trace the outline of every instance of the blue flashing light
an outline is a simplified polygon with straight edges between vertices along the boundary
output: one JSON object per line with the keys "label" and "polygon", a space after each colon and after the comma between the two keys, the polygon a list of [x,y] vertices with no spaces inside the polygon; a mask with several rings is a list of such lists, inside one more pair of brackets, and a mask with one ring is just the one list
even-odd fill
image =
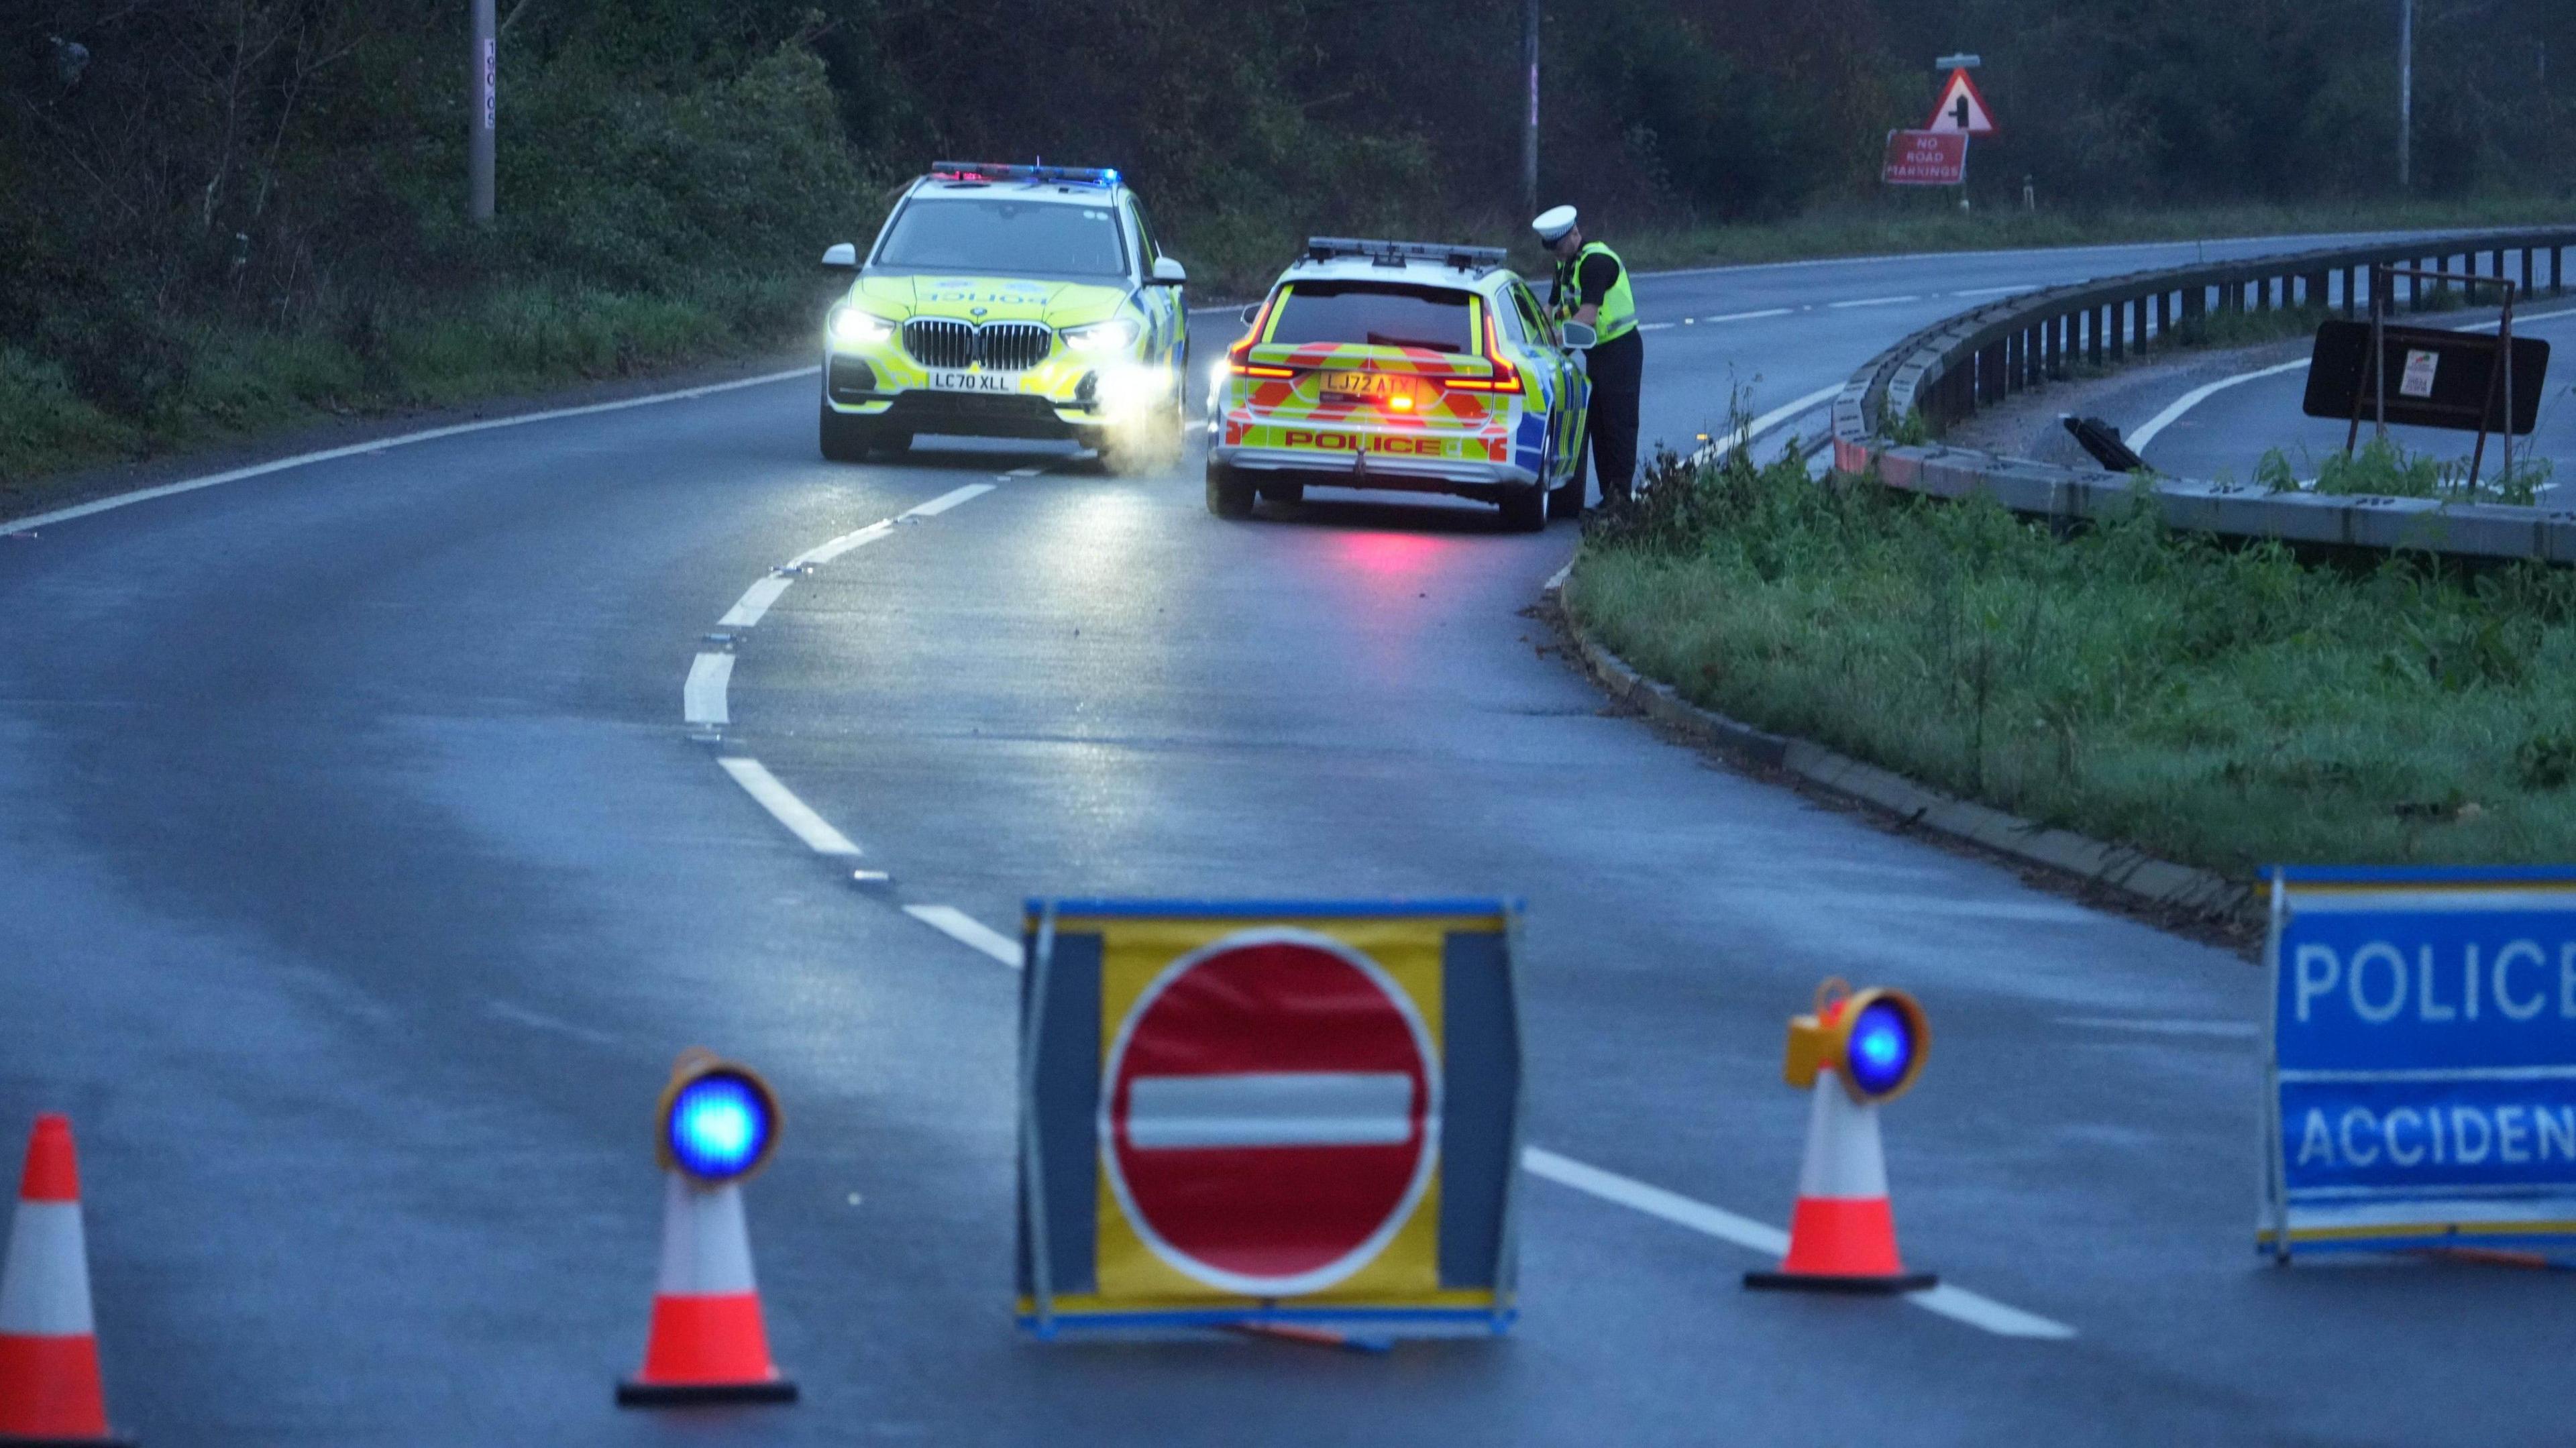
{"label": "blue flashing light", "polygon": [[740,1073],[719,1069],[684,1083],[673,1098],[663,1126],[672,1161],[688,1175],[709,1182],[731,1181],[750,1172],[764,1158],[775,1129],[775,1110],[766,1092]]}
{"label": "blue flashing light", "polygon": [[1851,1082],[1864,1096],[1877,1097],[1892,1091],[1905,1081],[1917,1050],[1907,1013],[1897,1006],[1882,999],[1864,1007],[1848,1038],[1848,1066]]}

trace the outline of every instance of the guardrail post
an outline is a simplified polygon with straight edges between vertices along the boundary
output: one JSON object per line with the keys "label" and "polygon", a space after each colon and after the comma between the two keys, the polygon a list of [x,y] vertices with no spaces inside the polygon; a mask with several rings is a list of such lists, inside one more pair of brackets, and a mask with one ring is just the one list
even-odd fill
{"label": "guardrail post", "polygon": [[2564,275],[2564,247],[2553,247],[2551,267],[2552,287],[2553,295],[2564,295],[2565,290]]}
{"label": "guardrail post", "polygon": [[2527,246],[2521,249],[2520,262],[2520,286],[2521,294],[2526,297],[2532,294],[2535,270],[2533,249]]}
{"label": "guardrail post", "polygon": [[2051,376],[2062,381],[2072,375],[2072,366],[2068,359],[2074,342],[2074,315],[2069,313],[2060,315],[2055,324],[2051,357],[2052,365]]}

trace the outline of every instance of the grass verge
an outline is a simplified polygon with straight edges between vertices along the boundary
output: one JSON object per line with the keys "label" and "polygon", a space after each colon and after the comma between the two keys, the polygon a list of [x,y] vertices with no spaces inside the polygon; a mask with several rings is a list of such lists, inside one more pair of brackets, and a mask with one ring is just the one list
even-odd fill
{"label": "grass verge", "polygon": [[810,331],[821,305],[812,280],[716,274],[696,279],[675,293],[531,282],[443,300],[377,308],[324,328],[284,330],[213,321],[154,340],[168,377],[141,406],[122,411],[87,397],[65,365],[0,342],[0,518],[41,507],[48,474],[175,451],[341,418],[536,392],[577,383],[636,376],[782,348]]}
{"label": "grass verge", "polygon": [[1794,462],[1757,470],[1740,456],[1703,470],[1660,459],[1638,504],[1597,521],[1565,592],[1567,606],[1608,648],[1698,703],[1766,729],[1802,737],[2027,817],[2239,877],[2266,862],[2557,862],[2576,856],[2576,576],[2525,564],[2465,576],[2400,556],[2363,572],[2303,563],[2277,544],[2234,548],[2165,529],[2150,510],[2062,540],[1986,501],[1944,504],[1849,480],[1817,485]]}

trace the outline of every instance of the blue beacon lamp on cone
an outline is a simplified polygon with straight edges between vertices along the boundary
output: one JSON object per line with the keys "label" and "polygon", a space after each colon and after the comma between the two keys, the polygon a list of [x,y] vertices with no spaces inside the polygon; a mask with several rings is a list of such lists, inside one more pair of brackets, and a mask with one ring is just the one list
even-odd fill
{"label": "blue beacon lamp on cone", "polygon": [[1904,991],[1878,987],[1856,991],[1837,977],[1819,985],[1813,1012],[1790,1020],[1784,1074],[1788,1084],[1810,1091],[1809,1129],[1787,1254],[1778,1271],[1746,1273],[1747,1288],[1895,1294],[1935,1286],[1935,1274],[1906,1271],[1897,1248],[1878,1120],[1878,1106],[1903,1094],[1919,1077],[1931,1038],[1927,1019],[1918,1003]]}
{"label": "blue beacon lamp on cone", "polygon": [[662,1093],[656,1118],[656,1153],[667,1180],[660,1269],[643,1365],[636,1376],[617,1385],[616,1401],[627,1406],[678,1406],[732,1402],[793,1402],[798,1391],[771,1360],[753,1268],[740,1183],[766,1163],[775,1145],[780,1113],[768,1085],[753,1071],[694,1048],[681,1054]]}

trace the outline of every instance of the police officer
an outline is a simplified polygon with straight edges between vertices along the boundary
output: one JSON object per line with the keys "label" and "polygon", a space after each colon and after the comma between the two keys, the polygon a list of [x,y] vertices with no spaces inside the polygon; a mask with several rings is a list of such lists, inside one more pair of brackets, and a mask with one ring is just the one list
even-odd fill
{"label": "police officer", "polygon": [[1623,263],[1607,245],[1586,242],[1573,205],[1551,208],[1533,221],[1534,230],[1558,260],[1550,304],[1555,317],[1593,327],[1599,339],[1588,355],[1587,370],[1592,386],[1586,427],[1593,471],[1604,505],[1628,497],[1635,473],[1643,350],[1629,278]]}

